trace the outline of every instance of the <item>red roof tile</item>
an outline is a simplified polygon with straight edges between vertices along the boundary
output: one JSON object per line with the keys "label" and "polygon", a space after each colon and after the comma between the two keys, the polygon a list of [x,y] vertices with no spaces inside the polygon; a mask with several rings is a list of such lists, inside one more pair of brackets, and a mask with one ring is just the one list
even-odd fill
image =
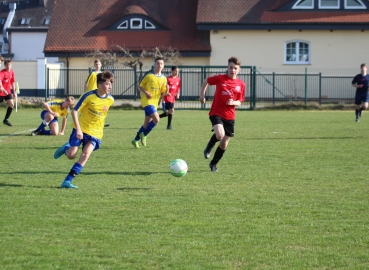
{"label": "red roof tile", "polygon": [[[160,0],[143,0],[138,2],[139,7],[134,0],[79,0],[71,5],[71,0],[55,0],[52,17],[44,49],[45,53],[74,52],[88,52],[96,50],[112,50],[118,45],[126,48],[131,51],[158,47],[162,49],[172,48],[180,51],[199,52],[211,52],[210,40],[208,31],[201,31],[196,29],[196,12],[197,0],[176,1]],[[106,30],[126,15],[143,15],[147,16],[154,22],[162,26],[166,30]]]}
{"label": "red roof tile", "polygon": [[[319,10],[315,11],[309,10],[283,11],[276,11],[280,8],[293,1],[290,0],[235,0],[231,1],[217,0],[198,0],[198,4],[197,23],[204,24],[267,24],[290,23],[298,24],[303,23],[329,24],[336,23],[369,23],[369,10],[344,10],[346,11],[336,10],[331,11],[323,10]],[[211,9],[211,13],[207,11]]]}

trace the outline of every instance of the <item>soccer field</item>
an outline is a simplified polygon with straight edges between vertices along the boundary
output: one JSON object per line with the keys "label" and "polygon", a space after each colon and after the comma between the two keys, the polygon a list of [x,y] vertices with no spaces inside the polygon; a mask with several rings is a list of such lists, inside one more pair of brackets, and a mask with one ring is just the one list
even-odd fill
{"label": "soccer field", "polygon": [[[53,158],[53,152],[68,140],[71,129],[71,117],[64,136],[30,136],[31,131],[40,124],[39,109],[23,109],[13,113],[10,119],[14,127],[0,126],[0,144],[2,171],[0,175],[0,269],[369,269],[369,193],[368,170],[369,113],[364,112],[361,122],[355,123],[354,111],[237,111],[235,134],[218,166],[219,173],[210,173],[209,161],[203,158],[203,151],[212,133],[207,111],[175,111],[172,124],[174,130],[166,130],[166,117],[148,136],[146,148],[134,149],[130,142],[143,122],[143,110],[110,110],[107,121],[111,126],[106,128],[101,149],[93,153],[81,173],[72,183],[80,187],[76,190],[58,188],[75,161],[69,160],[64,156],[57,160]],[[169,172],[169,162],[180,157],[190,166],[187,175],[181,178],[173,177]],[[0,115],[6,114],[2,106]]]}

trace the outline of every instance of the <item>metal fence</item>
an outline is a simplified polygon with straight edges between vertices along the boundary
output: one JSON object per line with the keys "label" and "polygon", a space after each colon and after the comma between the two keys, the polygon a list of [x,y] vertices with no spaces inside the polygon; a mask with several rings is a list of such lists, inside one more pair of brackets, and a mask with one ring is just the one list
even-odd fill
{"label": "metal fence", "polygon": [[[241,80],[245,81],[247,90],[245,96],[245,101],[238,109],[242,110],[255,108],[258,104],[274,104],[284,102],[318,102],[319,104],[330,103],[352,103],[355,89],[351,86],[352,76],[324,76],[320,73],[261,73],[251,66],[242,66],[241,71],[238,76]],[[198,102],[201,85],[206,78],[218,74],[223,74],[227,71],[227,66],[179,66],[180,71],[179,75],[182,82],[180,98],[176,103],[176,109],[206,109],[210,108],[215,89],[215,86],[209,86],[206,94],[206,98],[208,102],[204,105]],[[67,95],[72,95],[78,97],[82,94],[85,81],[91,70],[78,68],[63,68],[59,69],[47,69],[47,82],[46,97],[64,97]],[[132,68],[115,68],[110,70],[114,73],[115,77],[113,88],[111,92],[115,99],[136,100],[140,100],[139,92],[137,89],[140,79],[147,70],[138,71]],[[168,76],[171,74],[170,68],[165,68],[162,73]]]}

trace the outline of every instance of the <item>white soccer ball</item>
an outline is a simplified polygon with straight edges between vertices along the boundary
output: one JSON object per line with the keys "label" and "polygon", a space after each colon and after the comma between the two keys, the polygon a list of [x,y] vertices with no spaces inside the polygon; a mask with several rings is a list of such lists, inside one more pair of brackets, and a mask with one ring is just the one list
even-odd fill
{"label": "white soccer ball", "polygon": [[173,176],[177,177],[181,177],[185,175],[187,172],[188,168],[187,164],[184,160],[180,159],[174,159],[170,164],[169,169],[170,167],[170,172]]}

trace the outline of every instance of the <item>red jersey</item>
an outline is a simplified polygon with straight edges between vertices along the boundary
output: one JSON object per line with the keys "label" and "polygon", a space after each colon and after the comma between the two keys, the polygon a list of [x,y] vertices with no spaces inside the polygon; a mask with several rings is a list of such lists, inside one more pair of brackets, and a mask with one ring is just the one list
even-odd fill
{"label": "red jersey", "polygon": [[216,115],[226,120],[235,120],[235,106],[227,105],[227,101],[230,99],[243,102],[246,89],[245,83],[241,80],[237,78],[233,79],[228,77],[225,73],[224,75],[218,75],[206,78],[209,85],[216,85],[216,88],[213,101],[209,115],[212,116]]}
{"label": "red jersey", "polygon": [[[8,94],[12,94],[11,93],[10,89],[12,85],[15,81],[14,75],[14,71],[12,70],[8,71],[5,69],[4,69],[0,71],[0,80],[3,87],[8,93]],[[0,92],[0,96],[6,96],[6,94],[2,92]]]}
{"label": "red jersey", "polygon": [[174,79],[171,74],[167,79],[167,83],[169,88],[169,94],[170,92],[171,96],[164,95],[164,101],[167,102],[174,103],[175,101],[175,99],[180,90],[181,82],[181,80],[177,75]]}

